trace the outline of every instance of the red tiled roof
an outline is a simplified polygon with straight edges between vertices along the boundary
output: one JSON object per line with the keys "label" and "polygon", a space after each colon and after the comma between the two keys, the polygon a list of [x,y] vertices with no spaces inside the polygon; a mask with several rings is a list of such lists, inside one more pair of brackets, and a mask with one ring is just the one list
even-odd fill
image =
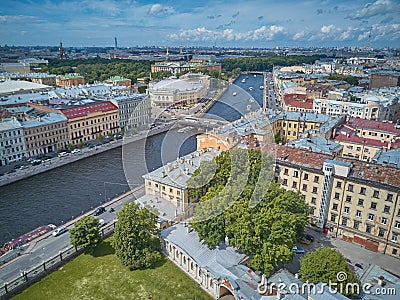
{"label": "red tiled roof", "polygon": [[312,151],[303,149],[295,148],[289,146],[273,144],[261,147],[263,151],[269,153],[273,153],[278,162],[287,162],[298,166],[322,171],[324,160],[329,159],[339,161],[347,162],[351,164],[351,171],[348,177],[360,180],[366,180],[388,185],[395,187],[400,187],[400,182],[398,179],[400,176],[400,169],[362,161],[339,157],[336,157],[332,155],[312,152]]}
{"label": "red tiled roof", "polygon": [[396,135],[400,136],[400,127],[396,129],[396,124],[387,122],[383,122],[358,118],[350,118],[348,122],[346,124],[354,128],[370,129],[375,130],[383,131],[398,134]]}
{"label": "red tiled roof", "polygon": [[284,97],[284,101],[286,106],[296,107],[308,109],[312,109],[313,107],[313,99],[307,99],[307,98],[306,94],[285,94]]}
{"label": "red tiled roof", "polygon": [[[368,145],[368,146],[381,147],[387,148],[388,146],[388,142],[386,141],[383,142],[379,140],[371,139],[366,138],[357,136],[352,134],[347,135],[343,134],[338,134],[333,138],[338,141],[354,143]],[[396,140],[396,141],[391,143],[391,149],[400,147],[400,140]]]}
{"label": "red tiled roof", "polygon": [[62,112],[68,119],[72,119],[81,117],[86,116],[93,113],[100,112],[106,112],[111,111],[118,110],[117,106],[112,103],[108,101],[103,101],[105,102],[99,102],[97,103],[84,105],[71,108],[63,109]]}

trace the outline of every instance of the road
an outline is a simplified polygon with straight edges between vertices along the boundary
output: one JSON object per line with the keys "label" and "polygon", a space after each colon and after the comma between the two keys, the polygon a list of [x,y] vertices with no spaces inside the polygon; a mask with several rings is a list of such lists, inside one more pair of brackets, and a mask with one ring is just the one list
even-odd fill
{"label": "road", "polygon": [[276,109],[280,107],[279,106],[277,102],[276,93],[275,95],[274,85],[270,83],[274,81],[273,80],[272,72],[267,72],[266,75],[266,81],[265,85],[267,100],[267,104],[268,108],[272,109]]}
{"label": "road", "polygon": [[[33,246],[33,244],[29,246],[30,251],[21,255],[21,256],[6,264],[0,267],[0,284],[4,284],[4,282],[9,282],[19,276],[21,271],[27,271],[56,255],[62,250],[70,246],[70,236],[68,231],[56,237],[50,235],[42,240],[38,240]],[[111,204],[105,205],[107,211],[99,216],[97,217],[103,220],[109,224],[116,219],[116,214],[126,202],[131,202],[144,195],[144,188],[142,188],[137,191]],[[73,227],[73,223],[67,227],[69,231]],[[114,208],[114,212],[110,212],[110,207]]]}

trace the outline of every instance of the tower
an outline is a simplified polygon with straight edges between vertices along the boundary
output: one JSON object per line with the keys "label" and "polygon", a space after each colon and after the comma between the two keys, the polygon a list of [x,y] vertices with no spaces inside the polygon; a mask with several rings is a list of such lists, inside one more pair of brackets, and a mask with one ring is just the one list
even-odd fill
{"label": "tower", "polygon": [[181,56],[183,54],[182,41],[182,37],[180,40],[180,45],[179,52]]}
{"label": "tower", "polygon": [[67,55],[63,47],[62,42],[63,41],[60,41],[60,45],[58,51],[59,49],[59,58],[62,59],[66,58]]}
{"label": "tower", "polygon": [[118,48],[117,37],[115,37],[114,40],[115,46],[114,46],[116,50]]}
{"label": "tower", "polygon": [[168,47],[166,47],[166,60],[170,59],[169,58],[169,54]]}

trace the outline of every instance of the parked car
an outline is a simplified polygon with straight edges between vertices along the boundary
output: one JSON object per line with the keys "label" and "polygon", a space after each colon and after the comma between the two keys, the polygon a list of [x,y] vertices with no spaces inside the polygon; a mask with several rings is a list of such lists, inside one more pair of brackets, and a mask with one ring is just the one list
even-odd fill
{"label": "parked car", "polygon": [[52,234],[55,237],[62,234],[63,233],[69,230],[67,228],[66,226],[61,226],[57,228],[56,228]]}
{"label": "parked car", "polygon": [[66,157],[70,154],[66,152],[60,152],[58,155],[59,158]]}
{"label": "parked car", "polygon": [[34,159],[31,163],[33,166],[38,165],[39,165],[43,162],[42,161],[38,159]]}
{"label": "parked car", "polygon": [[81,152],[80,149],[75,149],[71,151],[71,154],[76,154]]}
{"label": "parked car", "polygon": [[107,210],[103,207],[99,207],[94,211],[93,215],[96,216],[98,216],[105,212]]}
{"label": "parked car", "polygon": [[305,239],[309,240],[310,242],[314,242],[315,238],[311,235],[306,234],[305,237]]}
{"label": "parked car", "polygon": [[311,242],[311,241],[304,237],[302,237],[299,242],[303,244],[309,245]]}
{"label": "parked car", "polygon": [[298,254],[304,254],[305,252],[305,250],[296,246],[292,248],[291,251],[292,252]]}

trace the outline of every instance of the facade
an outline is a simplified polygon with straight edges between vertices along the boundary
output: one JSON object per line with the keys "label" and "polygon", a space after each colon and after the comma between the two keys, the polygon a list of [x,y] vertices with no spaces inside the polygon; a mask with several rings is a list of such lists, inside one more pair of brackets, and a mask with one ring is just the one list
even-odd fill
{"label": "facade", "polygon": [[333,156],[285,146],[273,145],[277,157],[276,166],[276,179],[280,182],[282,187],[288,190],[300,191],[311,208],[310,221],[322,228],[327,228],[329,234],[348,241],[359,244],[371,250],[380,252],[397,257],[400,257],[400,247],[398,239],[400,232],[400,183],[398,179],[400,175],[400,169],[386,166],[358,161],[337,158]]}
{"label": "facade", "polygon": [[336,128],[335,129],[335,133],[333,137],[335,141],[343,146],[343,157],[353,158],[365,161],[371,161],[379,151],[386,151],[400,148],[400,126],[389,122],[382,122],[357,118],[350,118],[345,122]]}
{"label": "facade", "polygon": [[130,89],[132,89],[132,83],[130,79],[125,78],[118,76],[114,76],[105,81],[106,83],[116,85],[124,86]]}
{"label": "facade", "polygon": [[69,143],[69,139],[67,123],[67,119],[62,113],[49,113],[21,122],[23,129],[26,148],[26,156],[29,157],[55,152],[60,149],[66,149]]}
{"label": "facade", "polygon": [[400,73],[392,72],[384,72],[380,73],[374,73],[370,75],[370,83],[369,87],[370,89],[386,87],[400,86]]}
{"label": "facade", "polygon": [[35,83],[42,84],[50,86],[56,86],[56,77],[55,75],[41,74],[37,74],[39,75],[30,76],[29,78]]}
{"label": "facade", "polygon": [[143,127],[149,123],[151,114],[151,105],[150,100],[148,96],[143,94],[131,94],[127,96],[115,97],[110,101],[118,107],[120,124],[121,128],[126,128],[126,129]]}
{"label": "facade", "polygon": [[179,158],[174,162],[168,163],[167,165],[159,168],[143,176],[145,183],[145,196],[137,200],[144,205],[148,205],[152,204],[154,208],[159,210],[161,219],[174,220],[180,217],[187,217],[191,215],[194,207],[193,203],[195,199],[189,199],[188,192],[187,181],[199,166],[201,161],[210,161],[218,155],[220,151],[213,149],[203,149]]}
{"label": "facade", "polygon": [[19,161],[25,157],[25,146],[23,133],[23,129],[21,123],[15,118],[4,118],[0,120],[0,166],[6,165],[12,162]]}
{"label": "facade", "polygon": [[218,63],[214,62],[198,61],[194,62],[168,61],[163,62],[158,62],[152,65],[151,66],[151,72],[153,73],[157,72],[166,71],[170,72],[175,75],[185,71],[200,70],[206,70],[210,71],[215,70],[221,73],[222,69],[222,65]]}
{"label": "facade", "polygon": [[76,74],[67,74],[56,78],[56,85],[60,87],[64,87],[75,86],[84,85],[85,83],[84,77],[80,75]]}
{"label": "facade", "polygon": [[210,77],[208,76],[202,76],[205,78],[202,80],[178,79],[166,79],[159,82],[150,87],[148,91],[152,105],[161,107],[165,108],[173,106],[187,105],[190,104],[195,103],[206,96],[209,85]]}
{"label": "facade", "polygon": [[19,62],[17,63],[4,63],[0,64],[0,71],[4,72],[13,73],[19,73],[26,74],[30,72],[30,65],[29,63]]}

